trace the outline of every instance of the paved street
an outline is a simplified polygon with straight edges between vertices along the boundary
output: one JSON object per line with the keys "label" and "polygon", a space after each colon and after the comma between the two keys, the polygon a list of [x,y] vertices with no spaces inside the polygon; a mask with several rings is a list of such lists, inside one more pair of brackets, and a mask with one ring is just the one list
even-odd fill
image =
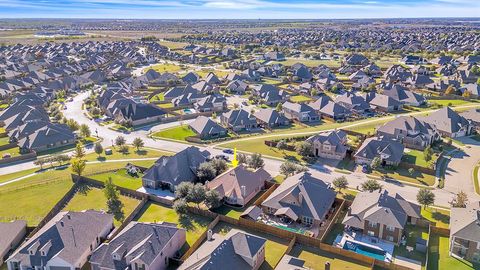
{"label": "paved street", "polygon": [[[127,143],[132,143],[134,138],[139,137],[143,139],[146,147],[154,148],[160,150],[178,152],[190,146],[189,144],[164,140],[152,139],[148,137],[149,133],[156,131],[179,125],[179,122],[169,123],[146,127],[126,134],[109,129],[87,118],[84,114],[82,108],[83,101],[89,94],[89,92],[84,92],[76,96],[73,101],[66,104],[67,109],[63,112],[67,119],[73,118],[80,124],[87,124],[95,135],[98,130],[98,136],[103,139],[102,144],[105,147],[110,147],[117,136],[122,135],[126,138]],[[465,148],[465,154],[454,157],[449,163],[446,178],[446,184],[444,189],[435,189],[436,200],[435,204],[441,206],[448,206],[454,194],[460,190],[463,190],[469,194],[470,198],[479,197],[475,193],[473,188],[472,171],[474,166],[480,158],[480,145],[472,139],[464,138],[465,143],[472,144],[471,148]],[[331,167],[314,165],[309,169],[313,175],[329,183],[339,176],[345,176],[348,178],[350,187],[355,188],[368,179],[365,174],[357,172],[347,175],[333,171]],[[417,187],[405,185],[399,182],[394,181],[392,182],[382,182],[385,189],[392,193],[397,193],[406,199],[412,201],[416,201]],[[32,161],[1,168],[0,175],[28,169],[36,167]],[[265,169],[273,175],[278,175],[282,160],[265,157]],[[200,148],[209,151],[212,155],[223,154],[220,149],[215,149],[215,144]],[[318,133],[314,131],[312,132],[292,132],[290,136]],[[370,122],[380,121],[378,118],[373,118]],[[254,139],[259,137],[252,137],[240,140]],[[357,126],[359,123],[354,123],[348,126]],[[408,115],[415,115],[419,113],[411,113]],[[91,148],[86,152],[93,152]],[[271,134],[272,138],[277,134]]]}

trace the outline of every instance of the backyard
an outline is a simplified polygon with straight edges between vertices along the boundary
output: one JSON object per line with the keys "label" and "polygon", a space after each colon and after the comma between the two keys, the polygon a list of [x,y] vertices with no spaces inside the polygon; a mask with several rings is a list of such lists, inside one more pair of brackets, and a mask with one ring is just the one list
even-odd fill
{"label": "backyard", "polygon": [[450,213],[449,210],[429,207],[422,207],[421,212],[422,217],[426,219],[431,222],[434,222],[436,227],[445,228],[449,228]]}
{"label": "backyard", "polygon": [[87,176],[90,178],[104,182],[105,182],[109,179],[111,179],[114,185],[122,187],[133,190],[136,190],[142,187],[142,178],[143,174],[139,173],[136,177],[130,175],[125,168],[123,168],[110,172],[102,173]]}
{"label": "backyard", "polygon": [[[83,192],[77,192],[64,208],[65,211],[80,211],[87,210],[91,209],[101,211],[99,210],[107,211],[106,198],[102,189],[94,188],[87,187]],[[135,208],[139,204],[139,200],[126,196],[120,195],[120,199],[124,205],[123,210],[126,218]],[[115,227],[121,225],[121,221],[114,220]]]}
{"label": "backyard", "polygon": [[204,231],[206,231],[208,225],[212,220],[198,215],[190,214],[186,217],[182,217],[178,215],[172,208],[158,204],[148,202],[141,211],[136,218],[136,221],[143,222],[164,222],[175,223],[180,227],[186,229],[186,245],[183,247],[181,252],[182,254],[187,251],[190,246],[197,240]]}
{"label": "backyard", "polygon": [[480,269],[480,264],[473,264],[470,262],[449,256],[449,236],[442,236],[438,234],[431,234],[430,239],[428,253],[428,261],[427,270],[445,270],[443,269],[452,270],[467,270]]}
{"label": "backyard", "polygon": [[261,265],[260,269],[273,269],[278,262],[283,256],[287,248],[288,244],[289,244],[287,240],[283,239],[267,234],[263,234],[243,229],[229,224],[224,222],[220,222],[214,227],[213,232],[218,233],[222,235],[226,235],[230,230],[235,229],[261,237],[266,238],[267,240],[265,251],[265,262]]}
{"label": "backyard", "polygon": [[415,248],[416,242],[419,237],[424,240],[428,240],[428,228],[412,225],[407,225],[405,229],[406,245],[400,245],[395,247],[393,256],[400,256],[406,258],[412,259],[419,262],[423,265],[425,264],[425,253],[418,251],[414,250],[410,252],[407,249],[407,247],[411,247]]}
{"label": "backyard", "polygon": [[438,158],[437,154],[433,154],[431,160],[427,162],[425,159],[424,152],[422,151],[411,149],[405,149],[404,154],[401,161],[405,162],[422,167],[428,168],[430,162],[435,163]]}

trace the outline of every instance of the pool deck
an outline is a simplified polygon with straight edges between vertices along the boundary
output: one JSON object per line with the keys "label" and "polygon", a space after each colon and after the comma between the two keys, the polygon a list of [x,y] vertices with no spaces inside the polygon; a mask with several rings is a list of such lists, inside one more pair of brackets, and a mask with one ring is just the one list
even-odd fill
{"label": "pool deck", "polygon": [[344,247],[346,241],[348,241],[362,245],[372,248],[382,250],[386,252],[385,261],[390,262],[393,260],[393,254],[395,245],[391,243],[378,238],[362,234],[358,232],[344,232],[343,235],[338,235],[334,243],[335,246],[342,248]]}

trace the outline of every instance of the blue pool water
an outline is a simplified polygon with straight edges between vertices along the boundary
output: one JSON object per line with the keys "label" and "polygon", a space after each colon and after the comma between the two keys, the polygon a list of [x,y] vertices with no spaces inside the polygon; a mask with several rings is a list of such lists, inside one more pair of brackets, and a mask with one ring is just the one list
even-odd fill
{"label": "blue pool water", "polygon": [[305,232],[305,230],[301,229],[290,228],[285,226],[279,225],[273,225],[273,226],[289,231],[301,234],[304,234]]}
{"label": "blue pool water", "polygon": [[357,253],[360,254],[374,258],[378,260],[384,261],[385,259],[386,252],[385,251],[376,249],[356,243],[353,243],[349,241],[346,241],[343,247],[343,249],[352,251]]}

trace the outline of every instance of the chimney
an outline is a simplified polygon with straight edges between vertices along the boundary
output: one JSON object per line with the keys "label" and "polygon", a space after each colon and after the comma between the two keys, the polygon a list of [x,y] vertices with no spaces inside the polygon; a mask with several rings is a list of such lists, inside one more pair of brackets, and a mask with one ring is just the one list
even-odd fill
{"label": "chimney", "polygon": [[70,221],[71,219],[71,218],[70,214],[67,214],[67,217]]}
{"label": "chimney", "polygon": [[244,198],[246,195],[246,188],[243,184],[241,187],[241,193]]}
{"label": "chimney", "polygon": [[213,233],[211,229],[210,228],[207,232],[207,241],[211,241],[213,238]]}
{"label": "chimney", "polygon": [[64,223],[65,222],[61,221],[60,222],[61,227],[64,227]]}

